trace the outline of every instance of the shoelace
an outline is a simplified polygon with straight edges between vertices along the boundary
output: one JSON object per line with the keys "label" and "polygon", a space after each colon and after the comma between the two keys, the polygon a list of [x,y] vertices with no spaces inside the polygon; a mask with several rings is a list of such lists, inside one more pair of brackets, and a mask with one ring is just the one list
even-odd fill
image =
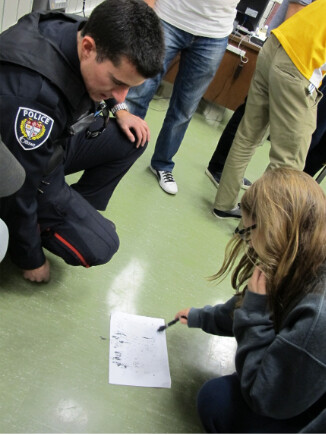
{"label": "shoelace", "polygon": [[166,182],[175,182],[175,181],[171,172],[166,171],[162,171],[162,177],[165,183]]}

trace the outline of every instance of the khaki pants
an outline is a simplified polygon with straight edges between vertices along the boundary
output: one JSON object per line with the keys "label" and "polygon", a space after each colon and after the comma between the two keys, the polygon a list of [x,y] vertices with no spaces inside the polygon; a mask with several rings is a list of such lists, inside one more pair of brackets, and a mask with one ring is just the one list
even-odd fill
{"label": "khaki pants", "polygon": [[214,208],[225,211],[231,209],[236,206],[241,185],[246,169],[256,148],[262,141],[269,125],[270,128],[271,149],[269,154],[270,160],[268,168],[286,166],[301,170],[304,166],[312,135],[316,127],[316,111],[318,102],[322,95],[316,88],[310,95],[308,91],[309,81],[300,73],[286,53],[276,37],[272,35],[265,44],[258,57],[256,69],[250,87],[244,116],[239,126],[224,168],[215,200]]}

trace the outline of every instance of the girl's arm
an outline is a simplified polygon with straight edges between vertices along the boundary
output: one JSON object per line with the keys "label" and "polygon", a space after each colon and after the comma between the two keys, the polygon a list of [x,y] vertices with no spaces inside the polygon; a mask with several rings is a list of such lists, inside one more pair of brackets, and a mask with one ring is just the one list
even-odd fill
{"label": "girl's arm", "polygon": [[[233,312],[238,296],[234,296],[224,304],[220,304],[215,306],[210,306],[208,305],[201,309],[195,308],[187,309],[187,313],[188,321],[182,320],[182,323],[187,323],[189,327],[195,327],[203,329],[206,332],[217,335],[228,336],[233,336]],[[178,318],[186,310],[181,310],[176,315]]]}

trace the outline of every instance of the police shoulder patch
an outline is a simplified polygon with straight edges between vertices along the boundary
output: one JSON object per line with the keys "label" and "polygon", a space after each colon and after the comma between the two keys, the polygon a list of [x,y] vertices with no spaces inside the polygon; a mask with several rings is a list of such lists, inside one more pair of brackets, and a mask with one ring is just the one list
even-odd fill
{"label": "police shoulder patch", "polygon": [[41,112],[29,108],[23,107],[19,107],[16,117],[15,126],[15,134],[17,140],[24,150],[32,150],[37,148],[44,144],[48,138],[51,132],[54,122],[52,118]]}

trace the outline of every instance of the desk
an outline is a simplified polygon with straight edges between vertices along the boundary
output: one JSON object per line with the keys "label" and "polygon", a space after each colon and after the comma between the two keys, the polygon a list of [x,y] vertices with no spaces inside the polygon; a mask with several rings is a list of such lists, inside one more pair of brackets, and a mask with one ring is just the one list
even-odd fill
{"label": "desk", "polygon": [[[245,56],[248,60],[248,63],[243,63],[239,54],[226,50],[225,54],[218,69],[203,98],[208,101],[218,104],[234,111],[239,105],[243,103],[249,89],[250,84],[255,68],[257,57],[261,47],[250,42],[247,36],[241,39],[240,37],[233,35],[229,35],[229,44],[237,48],[241,40],[240,49],[245,51]],[[178,70],[179,58],[178,55],[172,62],[164,78],[166,80],[173,83]],[[237,71],[239,65],[241,65],[238,72]]]}

